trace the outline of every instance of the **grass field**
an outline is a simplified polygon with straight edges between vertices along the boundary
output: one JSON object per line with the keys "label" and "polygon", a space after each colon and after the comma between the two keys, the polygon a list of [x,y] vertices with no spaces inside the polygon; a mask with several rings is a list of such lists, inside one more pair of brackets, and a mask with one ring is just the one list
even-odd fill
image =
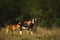
{"label": "grass field", "polygon": [[12,33],[12,31],[11,31],[7,34],[5,34],[5,30],[7,29],[3,28],[0,30],[0,40],[60,40],[60,28],[53,28],[50,30],[45,28],[37,27],[34,33],[34,35],[29,35],[31,34],[27,35],[26,32],[27,31],[23,31],[24,34],[23,35],[19,35],[19,29],[18,29]]}

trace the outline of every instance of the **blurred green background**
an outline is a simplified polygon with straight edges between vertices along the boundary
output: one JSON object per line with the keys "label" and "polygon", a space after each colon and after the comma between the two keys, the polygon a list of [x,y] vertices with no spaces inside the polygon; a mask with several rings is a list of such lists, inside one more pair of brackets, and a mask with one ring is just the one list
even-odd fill
{"label": "blurred green background", "polygon": [[0,0],[0,24],[5,24],[3,23],[7,21],[5,20],[11,20],[16,19],[17,20],[21,20],[25,18],[29,19],[32,18],[37,18],[38,19],[37,22],[38,24],[36,25],[39,25],[43,27],[47,27],[50,28],[56,26],[56,27],[60,27],[60,0]]}

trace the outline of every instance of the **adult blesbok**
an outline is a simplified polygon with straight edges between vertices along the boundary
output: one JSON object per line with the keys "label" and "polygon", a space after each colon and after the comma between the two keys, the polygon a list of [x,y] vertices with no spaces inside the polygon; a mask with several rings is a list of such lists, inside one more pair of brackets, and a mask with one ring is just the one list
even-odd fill
{"label": "adult blesbok", "polygon": [[33,18],[32,20],[25,20],[21,23],[20,24],[20,35],[22,35],[22,31],[23,29],[27,29],[27,35],[29,32],[30,29],[31,31],[30,30],[31,34],[32,36],[33,34],[33,27],[35,23],[36,20],[38,20]]}

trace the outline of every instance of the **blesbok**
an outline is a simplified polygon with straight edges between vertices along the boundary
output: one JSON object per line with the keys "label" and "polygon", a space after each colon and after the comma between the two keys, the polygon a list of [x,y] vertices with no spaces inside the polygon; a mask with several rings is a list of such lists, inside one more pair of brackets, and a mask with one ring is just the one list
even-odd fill
{"label": "blesbok", "polygon": [[[32,19],[32,20],[25,20],[22,23],[20,23],[20,35],[22,35],[22,30],[26,28],[27,29],[27,34],[29,33],[29,31],[31,32],[31,35],[33,35],[33,26],[34,26],[34,24],[37,19]],[[30,30],[31,30],[31,31]]]}
{"label": "blesbok", "polygon": [[11,30],[14,32],[16,29],[20,27],[21,26],[17,23],[13,24],[8,24],[4,27],[6,27],[6,32],[4,33],[7,33]]}

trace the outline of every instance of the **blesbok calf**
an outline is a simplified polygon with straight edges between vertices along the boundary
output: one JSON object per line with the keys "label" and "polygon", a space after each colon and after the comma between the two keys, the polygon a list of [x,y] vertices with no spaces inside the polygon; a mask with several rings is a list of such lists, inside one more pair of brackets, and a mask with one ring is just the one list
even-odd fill
{"label": "blesbok calf", "polygon": [[6,33],[5,31],[6,35],[10,30],[14,31],[21,26],[19,24],[15,24],[13,25],[6,25]]}

